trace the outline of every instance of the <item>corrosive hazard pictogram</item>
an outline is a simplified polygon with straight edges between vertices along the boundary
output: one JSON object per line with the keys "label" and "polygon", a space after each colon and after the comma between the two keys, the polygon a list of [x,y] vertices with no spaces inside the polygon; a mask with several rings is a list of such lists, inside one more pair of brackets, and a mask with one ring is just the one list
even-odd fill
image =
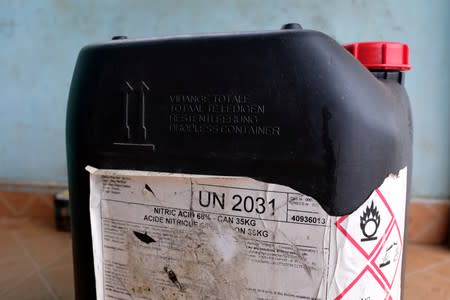
{"label": "corrosive hazard pictogram", "polygon": [[[365,257],[370,260],[384,239],[390,226],[394,220],[394,215],[388,203],[380,191],[377,188],[371,195],[365,205],[363,205],[353,213],[351,218],[348,216],[344,216],[338,219],[335,225]],[[358,218],[352,216],[360,216]]]}
{"label": "corrosive hazard pictogram", "polygon": [[387,237],[381,246],[379,250],[371,262],[374,268],[380,275],[389,288],[392,288],[393,283],[397,275],[401,259],[403,246],[402,242],[402,238],[400,232],[397,222],[395,221],[391,227]]}
{"label": "corrosive hazard pictogram", "polygon": [[347,299],[351,300],[358,299],[385,299],[387,296],[387,292],[385,287],[382,281],[378,277],[375,273],[370,266],[366,266],[358,276],[343,290],[341,294],[336,297],[335,300]]}

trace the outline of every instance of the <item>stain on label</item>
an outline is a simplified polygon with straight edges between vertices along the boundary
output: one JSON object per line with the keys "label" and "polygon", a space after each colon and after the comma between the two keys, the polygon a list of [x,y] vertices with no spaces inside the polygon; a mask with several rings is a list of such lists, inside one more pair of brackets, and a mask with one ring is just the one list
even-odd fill
{"label": "stain on label", "polygon": [[[97,299],[342,299],[367,296],[376,299],[389,295],[399,300],[401,248],[403,233],[406,170],[401,171],[399,177],[388,177],[383,185],[373,193],[359,209],[349,216],[335,217],[327,215],[314,199],[288,187],[240,177],[208,176],[117,170],[97,170],[91,167],[91,217],[97,292]],[[358,278],[370,278],[374,283],[360,284]]]}

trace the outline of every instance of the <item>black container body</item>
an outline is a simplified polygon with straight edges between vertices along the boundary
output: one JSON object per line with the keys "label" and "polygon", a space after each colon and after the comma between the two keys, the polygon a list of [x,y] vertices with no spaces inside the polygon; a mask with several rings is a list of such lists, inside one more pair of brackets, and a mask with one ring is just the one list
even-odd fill
{"label": "black container body", "polygon": [[340,45],[324,34],[314,31],[296,29],[278,31],[137,40],[118,40],[84,48],[79,55],[71,87],[67,115],[67,147],[76,291],[77,299],[96,299],[89,214],[89,174],[84,170],[87,165],[105,169],[145,170],[195,174],[245,176],[268,182],[286,185],[315,198],[330,215],[346,215],[357,209],[386,177],[406,166],[410,175],[412,134],[409,101],[402,82],[403,73],[370,73]]}

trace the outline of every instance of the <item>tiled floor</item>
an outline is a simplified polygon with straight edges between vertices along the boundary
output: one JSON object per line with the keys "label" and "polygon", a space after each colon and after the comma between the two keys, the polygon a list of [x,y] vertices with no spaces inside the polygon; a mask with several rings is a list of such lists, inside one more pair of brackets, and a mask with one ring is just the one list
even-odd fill
{"label": "tiled floor", "polygon": [[71,252],[71,242],[70,233],[56,231],[51,218],[0,217],[0,300],[20,300],[31,299],[36,300],[73,299],[73,295]]}
{"label": "tiled floor", "polygon": [[[5,217],[0,217],[0,300],[34,300],[73,299],[72,269],[71,258],[71,243],[70,234],[56,231],[51,219],[42,217]],[[423,300],[421,299],[438,300],[450,300],[450,251],[443,247],[409,244],[407,254],[407,260],[405,290],[405,300]]]}

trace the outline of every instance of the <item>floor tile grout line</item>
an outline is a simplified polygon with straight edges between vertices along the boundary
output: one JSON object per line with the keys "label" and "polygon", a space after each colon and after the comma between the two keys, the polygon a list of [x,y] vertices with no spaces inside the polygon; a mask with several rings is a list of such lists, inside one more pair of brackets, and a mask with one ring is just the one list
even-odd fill
{"label": "floor tile grout line", "polygon": [[22,209],[21,214],[23,215],[27,215],[28,210],[31,208],[36,201],[35,200],[35,195],[33,194],[32,196],[28,198],[28,202],[26,203]]}
{"label": "floor tile grout line", "polygon": [[[16,288],[30,277],[34,275],[36,273],[36,269],[32,268],[34,269],[29,273],[23,276],[22,277],[21,279],[17,281],[15,285],[11,287],[0,293],[0,296],[4,296],[5,295],[10,291]],[[28,260],[32,260],[31,259],[27,254],[25,250],[21,245],[18,245],[17,240],[15,236],[13,236],[13,232],[10,232],[9,234],[18,247],[19,246],[20,250],[24,252],[23,254],[25,255]]]}
{"label": "floor tile grout line", "polygon": [[421,228],[418,233],[414,235],[414,240],[421,240],[423,236],[425,236],[428,232],[429,234],[430,229],[436,226],[436,222],[437,224],[440,220],[440,216],[435,210],[430,207],[426,207],[427,211],[428,209],[432,214],[434,218],[430,218],[430,219],[427,225]]}
{"label": "floor tile grout line", "polygon": [[13,213],[8,205],[5,204],[6,201],[4,201],[3,197],[0,196],[0,205],[2,205],[6,208],[7,214],[7,215],[11,215]]}
{"label": "floor tile grout line", "polygon": [[28,211],[31,206],[32,208],[32,206],[35,201],[34,195],[27,198],[27,202],[25,204],[21,209],[22,210],[16,210],[16,211],[18,215],[22,215],[26,216]]}
{"label": "floor tile grout line", "polygon": [[[18,281],[17,281],[15,285],[5,291],[1,292],[0,293],[0,300],[2,295],[3,296],[13,289],[18,287],[19,286],[30,277],[36,274],[39,270],[35,269],[34,270],[24,276]],[[65,252],[53,260],[42,267],[42,269],[46,269],[51,267],[55,265],[56,262],[66,254],[71,251],[71,247],[68,247]],[[69,266],[73,266],[72,262],[70,262],[64,265],[64,266],[68,265]],[[25,251],[21,246],[21,250],[25,252]],[[31,258],[27,256],[27,260]]]}
{"label": "floor tile grout line", "polygon": [[[72,248],[70,247],[69,246],[67,250],[66,248],[62,254],[55,258],[51,261],[42,267],[42,269],[47,269],[55,265],[57,261],[63,257],[67,254],[71,254],[72,253]],[[70,264],[72,264],[72,261],[70,261]],[[71,255],[69,256],[72,257]]]}
{"label": "floor tile grout line", "polygon": [[22,249],[30,260],[37,275],[46,288],[47,290],[53,298],[53,299],[57,300],[57,296],[46,279],[44,277],[41,272],[39,265],[36,263],[31,254],[28,250],[22,243],[16,232],[12,232],[13,237],[18,245],[22,248]]}
{"label": "floor tile grout line", "polygon": [[34,270],[33,271],[22,277],[21,280],[20,280],[15,283],[17,284],[13,286],[0,293],[0,297],[2,297],[12,290],[18,287],[29,278],[36,274],[37,272],[38,271]]}
{"label": "floor tile grout line", "polygon": [[450,258],[446,258],[439,262],[426,267],[419,270],[414,271],[410,272],[406,272],[405,277],[410,277],[419,274],[427,272],[439,267],[443,265],[441,264],[445,264],[449,262],[450,262]]}
{"label": "floor tile grout line", "polygon": [[43,283],[47,290],[49,292],[53,299],[58,300],[58,298],[55,292],[42,274],[38,264],[35,261],[32,256],[27,249],[22,243],[17,235],[17,233],[13,232],[12,231],[12,235],[16,242],[22,249],[28,257],[30,260],[36,272],[42,283]]}
{"label": "floor tile grout line", "polygon": [[13,216],[19,215],[18,214],[15,208],[11,205],[9,203],[5,198],[2,198],[1,201],[5,207],[9,210],[12,215]]}

